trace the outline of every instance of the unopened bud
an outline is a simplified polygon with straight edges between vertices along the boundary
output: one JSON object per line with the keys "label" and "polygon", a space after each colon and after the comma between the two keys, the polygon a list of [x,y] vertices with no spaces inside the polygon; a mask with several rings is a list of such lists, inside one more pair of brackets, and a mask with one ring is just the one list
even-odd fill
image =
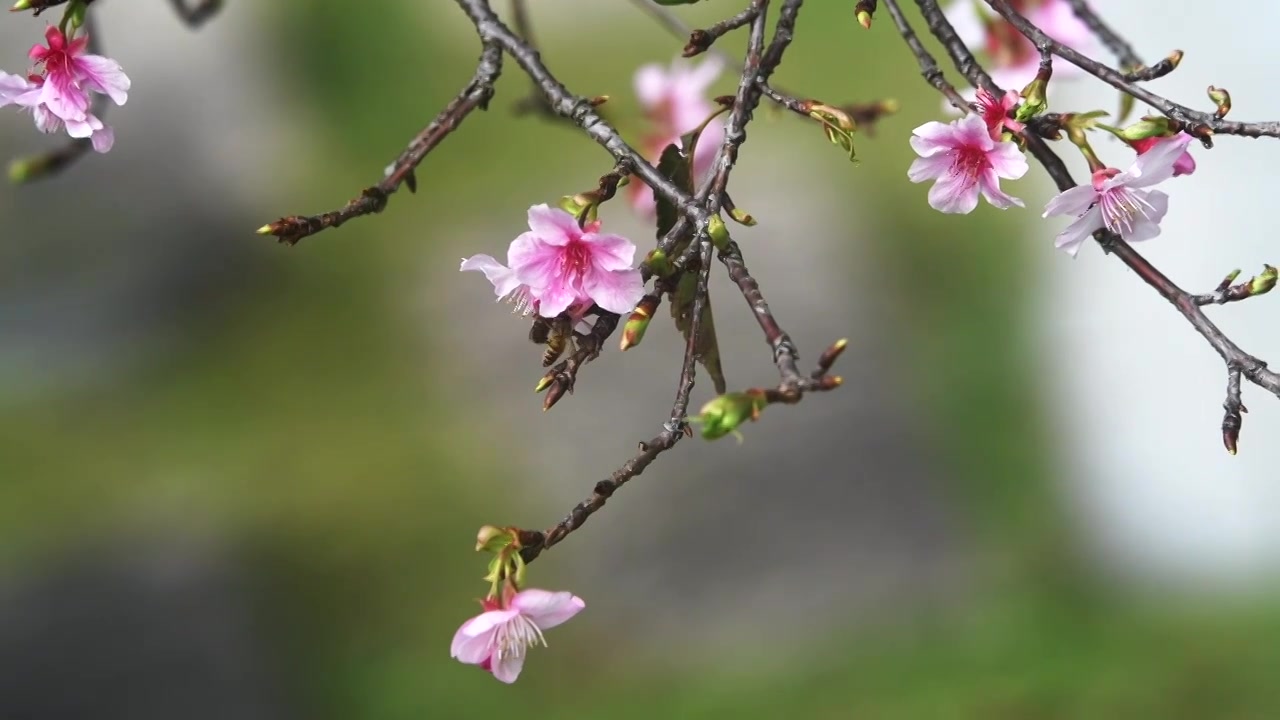
{"label": "unopened bud", "polygon": [[1052,75],[1052,66],[1043,62],[1034,79],[1021,90],[1020,94],[1023,100],[1015,112],[1015,120],[1024,123],[1044,112],[1048,108],[1047,91],[1048,83]]}
{"label": "unopened bud", "polygon": [[1268,265],[1264,265],[1264,272],[1256,276],[1250,281],[1249,290],[1250,295],[1253,296],[1264,294],[1275,288],[1279,275],[1276,267]]}
{"label": "unopened bud", "polygon": [[490,525],[486,525],[481,527],[477,535],[476,552],[484,551],[495,553],[512,544],[517,540],[510,528],[500,528]]}
{"label": "unopened bud", "polygon": [[18,12],[27,10],[32,8],[30,0],[18,0],[10,9],[11,12]]}
{"label": "unopened bud", "polygon": [[817,365],[820,370],[824,373],[831,368],[847,347],[848,343],[848,339],[839,339],[823,352],[819,358]]}
{"label": "unopened bud", "polygon": [[701,425],[702,438],[709,440],[717,439],[734,431],[746,420],[756,420],[767,403],[763,393],[757,389],[744,392],[726,393],[710,400],[700,409],[698,421]]}
{"label": "unopened bud", "polygon": [[710,238],[713,244],[717,249],[722,250],[726,249],[731,239],[724,221],[718,214],[713,216],[708,220],[707,231]]}
{"label": "unopened bud", "polygon": [[641,343],[651,319],[657,308],[661,298],[655,294],[650,294],[643,297],[624,325],[620,346],[622,352]]}
{"label": "unopened bud", "polygon": [[594,204],[593,199],[589,193],[581,193],[574,195],[567,195],[562,197],[558,203],[558,207],[569,213],[579,220]]}
{"label": "unopened bud", "polygon": [[1207,89],[1207,93],[1210,100],[1216,105],[1215,117],[1220,120],[1226,116],[1232,107],[1230,94],[1227,90],[1210,85]]}
{"label": "unopened bud", "polygon": [[646,256],[644,263],[650,270],[655,275],[659,277],[665,277],[670,274],[671,268],[669,260],[665,252],[659,249],[655,249]]}
{"label": "unopened bud", "polygon": [[1169,118],[1162,116],[1145,116],[1137,122],[1119,131],[1118,136],[1127,141],[1135,141],[1161,137],[1171,137],[1179,131],[1173,126]]}
{"label": "unopened bud", "polygon": [[569,384],[561,381],[558,377],[553,377],[552,381],[547,388],[547,393],[544,399],[544,412],[550,409],[568,392]]}
{"label": "unopened bud", "polygon": [[755,226],[757,223],[756,219],[750,214],[743,210],[736,207],[729,211],[731,219],[740,224],[748,227]]}
{"label": "unopened bud", "polygon": [[71,6],[69,12],[69,20],[72,28],[77,29],[84,25],[85,19],[85,15],[87,11],[87,5],[83,2],[74,2]]}
{"label": "unopened bud", "polygon": [[824,133],[829,141],[845,150],[849,155],[850,160],[856,160],[856,154],[852,136],[856,129],[856,123],[849,114],[839,108],[833,107],[817,101],[810,100],[803,103],[810,117],[816,120],[822,125]]}
{"label": "unopened bud", "polygon": [[855,15],[860,25],[865,29],[870,29],[872,23],[873,15],[877,8],[878,0],[859,0],[855,6]]}
{"label": "unopened bud", "polygon": [[535,388],[535,393],[540,393],[547,389],[555,380],[557,375],[557,370],[551,370],[544,375],[538,382]]}

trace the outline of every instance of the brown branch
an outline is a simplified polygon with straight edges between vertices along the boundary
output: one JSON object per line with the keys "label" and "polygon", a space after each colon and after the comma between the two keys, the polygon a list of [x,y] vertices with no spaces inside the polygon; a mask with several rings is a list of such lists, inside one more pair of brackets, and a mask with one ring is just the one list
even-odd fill
{"label": "brown branch", "polygon": [[885,5],[903,39],[917,60],[923,78],[936,89],[957,109],[966,114],[971,111],[968,101],[963,98],[951,83],[947,81],[943,72],[932,55],[923,45],[909,23],[896,0],[885,0]]}
{"label": "brown branch", "polygon": [[1067,0],[1077,18],[1114,54],[1122,67],[1136,69],[1143,66],[1143,62],[1129,42],[1119,35],[1090,8],[1086,0]]}
{"label": "brown branch", "polygon": [[683,50],[683,57],[692,57],[707,51],[715,41],[725,34],[752,22],[760,13],[759,7],[754,3],[742,11],[705,29],[696,29],[690,32],[688,42]]}
{"label": "brown branch", "polygon": [[[1121,238],[1104,230],[1100,230],[1093,235],[1105,251],[1116,257],[1176,308],[1191,325],[1222,358],[1229,373],[1237,372],[1255,384],[1280,398],[1280,375],[1267,369],[1267,362],[1245,352],[1221,331],[1202,311],[1198,298],[1179,287]],[[955,33],[935,0],[916,0],[932,32],[947,50],[958,70],[977,87],[985,87],[993,93],[1001,92]],[[1035,133],[1023,133],[1027,149],[1044,167],[1061,192],[1074,187],[1075,183],[1061,159]],[[987,0],[997,4],[1003,0]]]}
{"label": "brown branch", "polygon": [[502,70],[502,53],[498,46],[486,40],[473,77],[463,89],[441,112],[436,118],[412,139],[408,147],[389,168],[382,181],[363,190],[359,196],[350,201],[342,209],[311,216],[287,216],[260,228],[258,233],[276,236],[280,242],[292,245],[304,238],[332,227],[337,227],[354,218],[380,212],[386,207],[388,200],[403,184],[412,192],[416,189],[415,169],[436,146],[458,127],[473,110],[486,108],[494,93],[494,85]]}
{"label": "brown branch", "polygon": [[1209,145],[1211,135],[1239,135],[1249,137],[1280,137],[1280,121],[1245,122],[1227,121],[1212,114],[1195,110],[1169,100],[1127,80],[1123,74],[1054,40],[1013,9],[1007,0],[986,0],[990,6],[1037,47],[1047,50],[1130,96],[1149,105],[1168,117],[1182,123],[1185,131]]}

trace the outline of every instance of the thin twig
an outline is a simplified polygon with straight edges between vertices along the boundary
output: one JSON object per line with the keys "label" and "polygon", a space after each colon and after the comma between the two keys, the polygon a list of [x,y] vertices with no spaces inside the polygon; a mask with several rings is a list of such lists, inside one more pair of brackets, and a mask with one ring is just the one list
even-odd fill
{"label": "thin twig", "polygon": [[1143,66],[1143,62],[1130,44],[1099,17],[1089,6],[1086,0],[1067,0],[1073,12],[1090,31],[1114,54],[1122,67],[1136,69]]}
{"label": "thin twig", "polygon": [[885,0],[885,5],[906,44],[916,58],[921,70],[921,74],[927,82],[940,92],[955,108],[966,114],[972,111],[968,101],[963,98],[951,83],[947,81],[943,72],[933,56],[923,45],[907,20],[896,0]]}

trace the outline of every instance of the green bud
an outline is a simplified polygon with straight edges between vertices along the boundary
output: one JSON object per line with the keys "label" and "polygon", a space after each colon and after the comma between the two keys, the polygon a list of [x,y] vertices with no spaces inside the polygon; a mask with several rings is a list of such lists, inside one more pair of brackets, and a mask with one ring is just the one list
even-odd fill
{"label": "green bud", "polygon": [[670,274],[671,268],[666,253],[659,249],[655,249],[647,255],[644,264],[647,265],[653,274],[659,277],[665,277]]}
{"label": "green bud", "polygon": [[702,438],[709,440],[717,439],[734,431],[744,422],[748,420],[755,421],[768,403],[761,391],[752,390],[745,392],[726,393],[710,400],[700,409],[698,421],[701,425]]}
{"label": "green bud", "polygon": [[592,199],[581,193],[576,195],[567,195],[562,197],[558,203],[558,207],[564,210],[579,219],[593,206]]}
{"label": "green bud", "polygon": [[1278,277],[1280,277],[1278,273],[1277,268],[1269,265],[1264,265],[1264,272],[1256,276],[1251,280],[1249,289],[1250,295],[1254,296],[1264,294],[1270,291],[1276,286]]}
{"label": "green bud", "polygon": [[740,224],[748,227],[755,226],[757,223],[756,219],[751,215],[745,211],[738,208],[733,208],[730,212],[731,219]]}
{"label": "green bud", "polygon": [[1158,137],[1169,137],[1177,133],[1171,124],[1169,118],[1162,116],[1145,116],[1137,122],[1119,131],[1118,136],[1127,141],[1143,140]]}
{"label": "green bud", "polygon": [[511,529],[507,528],[500,528],[490,525],[486,525],[481,527],[477,534],[476,551],[481,551],[497,553],[514,543],[516,539]]}
{"label": "green bud", "polygon": [[624,351],[639,344],[643,338],[652,317],[661,299],[658,295],[651,294],[643,297],[624,325],[620,346],[620,350]]}
{"label": "green bud", "polygon": [[1220,119],[1225,117],[1232,107],[1230,94],[1227,90],[1210,85],[1207,89],[1208,98],[1216,105],[1215,118]]}
{"label": "green bud", "polygon": [[71,5],[68,11],[70,25],[73,29],[77,29],[84,25],[87,7],[84,2],[78,0]]}
{"label": "green bud", "polygon": [[31,4],[29,0],[18,0],[10,9],[11,12],[15,12],[27,10],[31,8]]}
{"label": "green bud", "polygon": [[724,250],[728,245],[731,239],[724,221],[718,214],[709,218],[707,229],[713,244],[718,250]]}

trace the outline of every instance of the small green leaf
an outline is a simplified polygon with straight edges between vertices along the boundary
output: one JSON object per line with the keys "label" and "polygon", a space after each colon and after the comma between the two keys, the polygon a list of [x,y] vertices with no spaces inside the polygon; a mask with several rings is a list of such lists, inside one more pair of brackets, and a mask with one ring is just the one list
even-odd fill
{"label": "small green leaf", "polygon": [[[721,363],[714,323],[710,298],[708,297],[704,303],[699,335],[695,351],[712,379],[717,394],[726,393],[726,383]],[[697,273],[691,271],[685,273],[680,280],[671,302],[672,314],[677,327],[687,341],[692,328],[693,307],[697,284]]]}
{"label": "small green leaf", "polygon": [[[677,145],[671,144],[665,148],[660,158],[657,168],[661,174],[683,190],[689,191],[690,163]],[[678,221],[678,212],[674,205],[655,192],[657,221],[656,234],[658,239],[663,238]]]}

